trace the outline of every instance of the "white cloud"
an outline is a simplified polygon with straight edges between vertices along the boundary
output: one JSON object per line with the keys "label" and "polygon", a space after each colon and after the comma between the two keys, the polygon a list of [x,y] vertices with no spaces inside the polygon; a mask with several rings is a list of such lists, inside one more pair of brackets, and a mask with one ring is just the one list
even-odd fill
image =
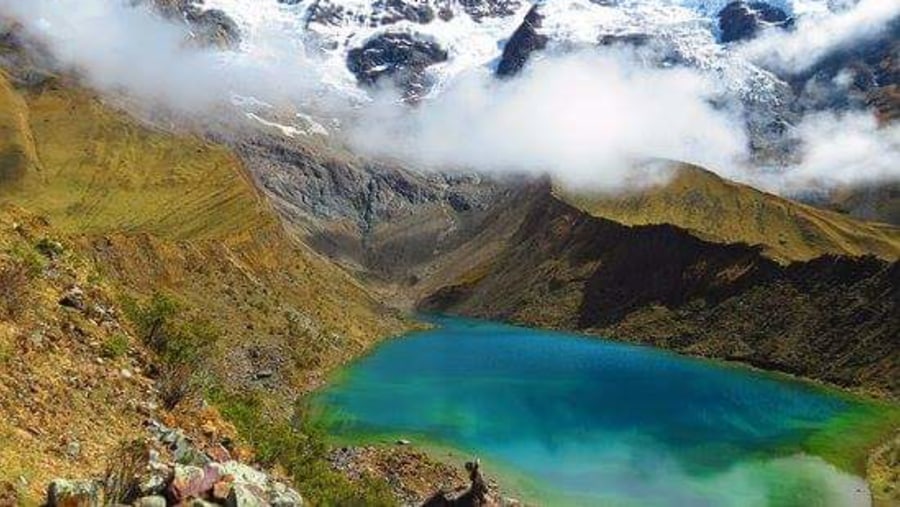
{"label": "white cloud", "polygon": [[352,131],[356,147],[370,154],[395,156],[430,166],[473,167],[493,171],[551,172],[573,184],[591,184],[610,189],[635,183],[636,176],[645,177],[633,168],[648,157],[690,161],[714,168],[732,167],[745,157],[746,139],[737,119],[727,111],[714,109],[709,100],[719,92],[714,84],[696,72],[685,69],[652,69],[641,66],[628,54],[612,51],[600,54],[592,51],[539,60],[515,80],[497,81],[484,72],[471,72],[433,100],[401,111],[394,107],[373,108],[376,113],[364,115]]}
{"label": "white cloud", "polygon": [[[803,161],[762,176],[746,163],[746,131],[739,111],[710,105],[723,92],[712,74],[681,68],[651,69],[627,52],[612,48],[538,59],[514,80],[496,81],[482,68],[463,74],[441,94],[414,107],[402,105],[390,91],[376,94],[372,102],[361,106],[323,83],[321,61],[304,51],[302,41],[272,27],[273,33],[253,33],[255,53],[221,53],[185,45],[186,27],[170,23],[119,0],[0,0],[0,10],[24,22],[29,33],[45,42],[63,66],[81,73],[88,84],[106,92],[125,92],[152,106],[170,107],[181,113],[208,114],[232,110],[232,97],[248,97],[275,106],[254,112],[264,116],[285,106],[316,107],[316,115],[340,117],[352,145],[366,154],[389,157],[420,166],[537,174],[547,172],[571,184],[610,190],[654,182],[666,174],[658,166],[639,163],[650,158],[682,160],[703,165],[731,178],[786,191],[817,185],[834,185],[900,178],[898,128],[879,128],[871,117],[862,113],[811,116],[802,121],[795,132],[803,144]],[[862,0],[856,7],[814,23],[801,21],[795,33],[769,36],[744,48],[759,60],[802,66],[826,51],[883,27],[885,19],[900,12],[900,2]]]}
{"label": "white cloud", "polygon": [[786,72],[801,72],[815,64],[829,52],[852,43],[861,37],[875,36],[886,29],[889,23],[900,16],[900,0],[861,0],[853,6],[801,17],[792,31],[770,30],[760,37],[745,44],[740,50],[743,57],[762,63],[764,66]]}

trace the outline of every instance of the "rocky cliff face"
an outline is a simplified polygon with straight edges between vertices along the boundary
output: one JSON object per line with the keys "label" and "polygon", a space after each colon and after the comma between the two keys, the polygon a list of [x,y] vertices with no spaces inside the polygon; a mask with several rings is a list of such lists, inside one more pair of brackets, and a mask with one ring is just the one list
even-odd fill
{"label": "rocky cliff face", "polygon": [[434,41],[427,38],[406,33],[383,33],[367,41],[361,47],[350,49],[347,58],[347,67],[357,78],[360,83],[367,86],[373,86],[382,79],[390,79],[391,83],[403,91],[407,99],[413,99],[424,96],[430,87],[426,71],[429,66],[446,61],[448,57],[447,52]]}
{"label": "rocky cliff face", "polygon": [[736,0],[725,6],[718,14],[718,23],[720,31],[720,42],[727,43],[751,39],[758,35],[765,28],[788,28],[793,25],[793,21],[782,9],[760,1],[754,1]]}
{"label": "rocky cliff face", "polygon": [[524,66],[531,54],[545,48],[548,40],[546,35],[539,33],[543,17],[540,13],[536,4],[527,14],[521,24],[507,41],[496,70],[497,76],[506,77],[517,74]]}

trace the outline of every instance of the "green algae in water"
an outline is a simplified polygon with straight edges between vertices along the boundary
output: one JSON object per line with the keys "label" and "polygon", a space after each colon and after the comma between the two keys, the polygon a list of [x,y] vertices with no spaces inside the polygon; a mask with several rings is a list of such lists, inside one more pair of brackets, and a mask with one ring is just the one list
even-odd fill
{"label": "green algae in water", "polygon": [[[438,328],[388,342],[346,370],[315,398],[329,432],[348,440],[408,438],[477,454],[515,483],[531,500],[550,505],[733,506],[821,506],[867,505],[869,496],[864,482],[847,471],[856,472],[854,442],[837,444],[859,421],[880,421],[878,408],[806,383],[789,381],[758,372],[678,356],[649,348],[480,321],[440,318]],[[818,452],[842,467],[803,452]]]}

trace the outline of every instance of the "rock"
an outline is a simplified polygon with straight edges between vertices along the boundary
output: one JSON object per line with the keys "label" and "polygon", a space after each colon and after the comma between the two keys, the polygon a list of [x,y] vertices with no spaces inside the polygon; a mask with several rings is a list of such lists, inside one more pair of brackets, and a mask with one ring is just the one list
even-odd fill
{"label": "rock", "polygon": [[363,46],[351,49],[347,56],[347,67],[356,77],[360,84],[373,86],[382,79],[388,79],[404,92],[406,98],[410,99],[423,96],[430,86],[426,74],[427,67],[448,60],[448,54],[435,40],[421,36],[402,32],[400,33],[384,33],[370,38]]}
{"label": "rock", "polygon": [[214,463],[209,466],[216,469],[220,477],[231,476],[235,483],[250,484],[256,486],[261,489],[265,489],[268,482],[268,478],[266,474],[240,462],[234,461],[230,461],[223,463]]}
{"label": "rock", "polygon": [[65,453],[68,458],[73,460],[78,459],[81,455],[81,444],[76,440],[70,440],[65,447]]}
{"label": "rock", "polygon": [[467,14],[478,23],[484,18],[508,17],[516,13],[522,4],[521,0],[467,0],[460,3]]}
{"label": "rock", "polygon": [[231,493],[233,486],[233,477],[227,476],[226,478],[216,483],[213,487],[211,495],[214,500],[224,503]]}
{"label": "rock", "polygon": [[134,502],[134,507],[166,507],[167,503],[165,498],[157,495],[151,496],[145,496],[140,498]]}
{"label": "rock", "polygon": [[164,494],[166,487],[173,478],[173,470],[164,463],[154,462],[151,457],[150,463],[147,469],[138,479],[137,488],[140,495],[147,496],[154,496]]}
{"label": "rock", "polygon": [[726,43],[752,39],[763,29],[767,27],[776,27],[787,28],[793,25],[793,20],[781,9],[761,1],[735,0],[724,7],[718,15],[720,32],[720,41]]}
{"label": "rock", "polygon": [[55,479],[49,484],[47,495],[47,507],[99,507],[99,491],[96,483],[92,481],[83,481],[59,479]]}
{"label": "rock", "polygon": [[266,379],[272,377],[275,373],[271,370],[266,369],[268,370],[261,370],[256,372],[254,376],[258,380]]}
{"label": "rock", "polygon": [[69,288],[58,301],[59,305],[80,310],[85,310],[84,294],[83,290],[76,285]]}
{"label": "rock", "polygon": [[267,504],[266,500],[259,495],[259,490],[251,485],[242,483],[235,483],[231,489],[225,503],[226,507],[261,507]]}
{"label": "rock", "polygon": [[177,503],[190,498],[199,498],[204,496],[220,480],[221,476],[217,468],[213,466],[209,466],[205,468],[187,465],[175,465],[173,477],[167,489],[168,497],[172,500]]}
{"label": "rock", "polygon": [[271,481],[268,493],[269,499],[269,505],[276,507],[300,507],[304,504],[303,499],[298,492],[277,481]]}
{"label": "rock", "polygon": [[496,70],[496,76],[507,77],[515,75],[523,68],[532,53],[545,49],[549,37],[539,33],[543,18],[538,9],[537,3],[529,11],[520,25],[515,31],[506,44]]}

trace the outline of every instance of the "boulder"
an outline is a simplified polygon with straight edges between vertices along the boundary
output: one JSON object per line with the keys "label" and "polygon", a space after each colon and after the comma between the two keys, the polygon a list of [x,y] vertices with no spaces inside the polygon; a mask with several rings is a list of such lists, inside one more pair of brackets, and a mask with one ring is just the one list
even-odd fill
{"label": "boulder", "polygon": [[138,478],[137,489],[139,494],[145,496],[154,496],[163,494],[167,486],[173,477],[173,470],[168,466],[162,463],[158,463],[151,462],[144,473]]}
{"label": "boulder", "polygon": [[205,496],[221,478],[221,476],[217,468],[213,466],[208,466],[204,468],[187,465],[175,465],[173,477],[167,489],[169,499],[176,503],[192,498],[201,498]]}
{"label": "boulder", "polygon": [[99,489],[96,483],[92,481],[81,481],[75,480],[55,479],[49,484],[47,495],[47,507],[99,507]]}
{"label": "boulder", "polygon": [[269,499],[269,504],[273,507],[300,507],[304,504],[303,499],[298,492],[277,481],[271,481],[268,493]]}
{"label": "boulder", "polygon": [[225,503],[226,507],[261,507],[268,504],[262,491],[252,485],[241,483],[235,483],[231,489]]}
{"label": "boulder", "polygon": [[76,285],[68,288],[57,302],[62,306],[79,310],[85,310],[84,294],[83,290]]}
{"label": "boulder", "polygon": [[138,498],[134,503],[134,507],[166,507],[167,503],[165,498],[161,496],[157,495],[151,496],[146,496]]}

